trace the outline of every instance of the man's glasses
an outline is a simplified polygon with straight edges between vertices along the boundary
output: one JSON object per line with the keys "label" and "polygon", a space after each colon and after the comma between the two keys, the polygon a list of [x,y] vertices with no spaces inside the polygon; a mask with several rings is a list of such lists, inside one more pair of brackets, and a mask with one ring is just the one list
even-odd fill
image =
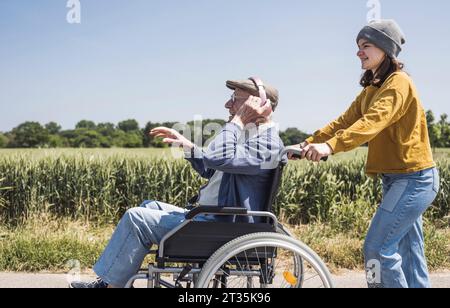
{"label": "man's glasses", "polygon": [[230,98],[231,102],[234,104],[236,100],[236,96],[235,93],[233,93]]}
{"label": "man's glasses", "polygon": [[238,98],[246,99],[249,97],[242,97],[244,96],[239,97],[234,93],[233,93],[230,98],[231,102],[234,104]]}

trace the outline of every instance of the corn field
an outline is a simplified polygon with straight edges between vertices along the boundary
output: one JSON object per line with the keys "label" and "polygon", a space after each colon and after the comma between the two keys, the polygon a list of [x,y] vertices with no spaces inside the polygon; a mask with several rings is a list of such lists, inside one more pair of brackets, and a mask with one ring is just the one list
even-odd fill
{"label": "corn field", "polygon": [[[40,158],[35,155],[21,153],[0,156],[0,219],[8,223],[19,223],[39,213],[48,213],[63,217],[106,223],[116,222],[127,209],[138,205],[144,200],[158,200],[182,206],[193,196],[204,183],[186,161],[180,160],[171,160],[155,157],[116,155],[44,155]],[[356,215],[370,216],[375,210],[381,198],[381,186],[379,182],[367,177],[364,172],[364,156],[343,162],[332,158],[328,163],[317,165],[302,162],[289,164],[284,172],[283,179],[275,206],[275,211],[286,221],[293,223],[305,223],[313,221],[328,222],[336,212],[347,213],[352,217]],[[450,213],[450,159],[444,158],[438,160],[441,179],[441,190],[431,210],[427,212],[427,218],[438,221]]]}

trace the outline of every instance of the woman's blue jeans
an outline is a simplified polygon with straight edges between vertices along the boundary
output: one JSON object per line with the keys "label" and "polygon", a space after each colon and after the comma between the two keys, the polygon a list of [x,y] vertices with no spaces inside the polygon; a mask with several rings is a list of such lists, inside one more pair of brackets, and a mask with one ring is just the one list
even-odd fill
{"label": "woman's blue jeans", "polygon": [[383,200],[370,226],[364,246],[364,253],[367,277],[369,287],[398,288],[426,288],[430,287],[429,275],[424,250],[424,243],[422,215],[429,207],[436,197],[439,190],[439,177],[437,168],[433,168],[410,174],[383,174]]}

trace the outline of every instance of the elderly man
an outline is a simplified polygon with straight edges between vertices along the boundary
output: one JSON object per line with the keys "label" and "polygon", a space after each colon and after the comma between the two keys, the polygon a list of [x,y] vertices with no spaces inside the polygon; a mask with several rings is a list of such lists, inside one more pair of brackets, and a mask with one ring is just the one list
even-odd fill
{"label": "elderly man", "polygon": [[[270,117],[278,102],[278,91],[269,85],[264,86],[258,78],[241,81],[227,81],[226,86],[235,91],[225,105],[230,114],[230,120],[210,144],[207,150],[203,151],[175,130],[163,127],[152,130],[151,135],[162,138],[165,143],[172,144],[183,147],[187,159],[200,176],[209,180],[207,185],[200,189],[196,202],[198,205],[234,207],[244,207],[253,211],[261,211],[267,200],[272,181],[271,170],[277,167],[283,144]],[[124,287],[126,283],[139,269],[145,257],[149,252],[152,245],[158,245],[165,235],[184,221],[187,210],[168,204],[156,201],[146,201],[139,207],[130,209],[125,213],[104,252],[93,269],[99,277],[96,281],[88,283],[82,282],[71,282],[71,288],[91,288]],[[217,221],[220,217],[203,215],[195,219],[199,221]],[[246,127],[253,126],[253,130]]]}

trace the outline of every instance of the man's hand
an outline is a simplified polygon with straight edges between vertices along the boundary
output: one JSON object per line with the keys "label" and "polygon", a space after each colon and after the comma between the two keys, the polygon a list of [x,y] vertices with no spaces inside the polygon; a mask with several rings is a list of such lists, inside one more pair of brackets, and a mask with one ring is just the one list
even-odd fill
{"label": "man's hand", "polygon": [[254,96],[250,96],[247,100],[237,112],[234,118],[231,122],[236,124],[242,128],[244,128],[247,124],[252,123],[257,124],[267,122],[273,112],[269,99],[263,106],[260,98]]}
{"label": "man's hand", "polygon": [[311,144],[307,145],[303,148],[302,159],[305,158],[311,161],[318,162],[324,157],[327,157],[333,154],[333,151],[330,146],[326,143],[323,143],[319,144]]}
{"label": "man's hand", "polygon": [[157,127],[159,128],[152,129],[150,133],[151,136],[158,138],[163,138],[163,142],[167,144],[171,144],[177,146],[182,147],[186,150],[191,150],[194,146],[194,144],[178,132],[176,130],[164,127]]}

